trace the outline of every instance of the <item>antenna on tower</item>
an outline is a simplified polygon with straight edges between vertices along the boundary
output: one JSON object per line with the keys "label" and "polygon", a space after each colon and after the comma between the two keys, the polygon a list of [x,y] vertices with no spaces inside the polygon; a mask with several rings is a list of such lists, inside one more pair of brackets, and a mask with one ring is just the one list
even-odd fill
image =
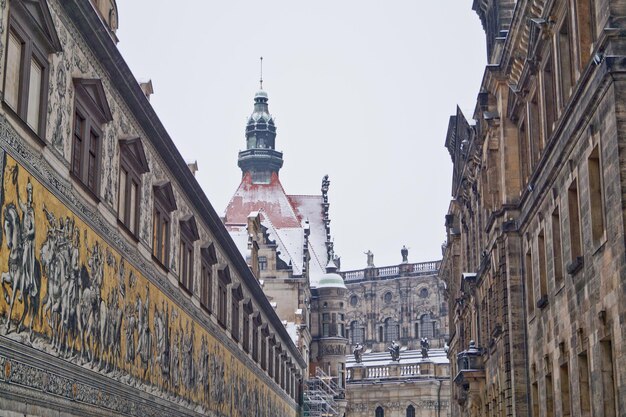
{"label": "antenna on tower", "polygon": [[260,60],[260,88],[262,91],[263,87],[263,58],[261,55]]}

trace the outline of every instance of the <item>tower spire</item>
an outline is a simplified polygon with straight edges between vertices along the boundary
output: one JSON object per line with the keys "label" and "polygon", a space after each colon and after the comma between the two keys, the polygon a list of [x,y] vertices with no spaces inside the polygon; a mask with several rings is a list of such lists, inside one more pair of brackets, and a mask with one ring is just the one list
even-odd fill
{"label": "tower spire", "polygon": [[260,60],[260,88],[262,91],[263,87],[263,58],[261,55]]}

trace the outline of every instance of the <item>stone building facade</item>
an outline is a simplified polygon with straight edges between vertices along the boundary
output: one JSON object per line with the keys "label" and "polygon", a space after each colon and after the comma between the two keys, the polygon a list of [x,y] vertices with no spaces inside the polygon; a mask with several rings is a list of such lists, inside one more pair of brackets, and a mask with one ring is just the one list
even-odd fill
{"label": "stone building facade", "polygon": [[3,295],[0,299],[0,406],[3,415],[65,416],[298,416],[301,381],[307,365],[220,220],[149,103],[148,98],[116,48],[117,8],[112,0],[12,0],[0,2],[2,105],[0,109],[0,203],[3,227],[0,236],[0,270]]}
{"label": "stone building facade", "polygon": [[486,30],[488,61],[471,125],[460,111],[451,117],[446,141],[453,163],[452,201],[446,220],[448,238],[440,274],[448,286],[453,407],[451,415],[531,415],[535,417],[570,416],[626,416],[626,356],[623,342],[626,332],[624,278],[626,274],[624,207],[626,182],[624,98],[626,1],[618,0],[536,1],[476,0],[474,6]]}
{"label": "stone building facade", "polygon": [[399,361],[390,361],[389,353],[372,353],[364,355],[358,364],[351,355],[347,363],[348,374],[346,396],[348,405],[345,417],[450,417],[450,384],[449,363],[444,349],[432,349],[428,351],[428,357],[424,358],[419,350],[402,350]]}
{"label": "stone building facade", "polygon": [[421,337],[427,337],[432,347],[443,347],[448,334],[447,310],[448,306],[444,296],[444,284],[438,277],[439,261],[416,263],[409,263],[407,259],[404,263],[377,268],[373,264],[361,270],[341,272],[348,290],[345,311],[346,333],[351,347],[359,343],[374,352],[386,352],[391,341],[395,340],[407,349],[419,349]]}

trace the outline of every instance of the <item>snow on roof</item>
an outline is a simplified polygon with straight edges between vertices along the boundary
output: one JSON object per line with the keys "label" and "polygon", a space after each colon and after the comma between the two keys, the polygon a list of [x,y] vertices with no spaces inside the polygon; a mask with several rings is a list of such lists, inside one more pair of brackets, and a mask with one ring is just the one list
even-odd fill
{"label": "snow on roof", "polygon": [[268,239],[276,242],[279,252],[278,257],[288,265],[291,263],[293,275],[302,275],[303,265],[304,233],[303,228],[285,228],[277,229],[268,216],[264,216],[261,224],[267,228]]}
{"label": "snow on roof", "polygon": [[310,234],[309,237],[309,250],[311,257],[309,264],[311,283],[314,286],[319,278],[326,273],[327,254],[326,253],[326,232],[323,220],[323,199],[321,195],[289,195],[288,197],[300,219],[309,221]]}
{"label": "snow on roof", "polygon": [[323,218],[323,199],[321,195],[286,195],[277,174],[273,172],[270,184],[253,184],[250,173],[245,173],[241,183],[225,210],[225,224],[243,255],[247,254],[247,234],[245,234],[245,243],[240,235],[242,225],[247,225],[247,219],[257,213],[261,213],[261,224],[266,227],[270,239],[276,243],[280,252],[279,256],[287,265],[291,264],[294,276],[302,275],[303,269],[304,232],[307,220],[309,224],[309,251],[310,255],[309,272],[312,286],[326,271],[325,266],[327,262],[326,247],[326,233]]}
{"label": "snow on roof", "polygon": [[298,346],[298,331],[296,323],[292,322],[283,321],[283,324],[288,334],[296,346]]}
{"label": "snow on roof", "polygon": [[225,224],[246,224],[249,213],[263,210],[271,219],[276,228],[291,227],[301,227],[300,222],[280,182],[277,174],[273,172],[270,184],[253,184],[250,173],[246,173],[243,178],[241,183],[237,190],[231,199],[225,211]]}

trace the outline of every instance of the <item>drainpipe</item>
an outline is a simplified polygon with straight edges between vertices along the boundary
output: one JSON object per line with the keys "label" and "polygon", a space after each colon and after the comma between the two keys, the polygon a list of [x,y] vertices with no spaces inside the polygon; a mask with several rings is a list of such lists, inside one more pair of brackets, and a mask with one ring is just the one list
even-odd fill
{"label": "drainpipe", "polygon": [[437,404],[437,417],[441,417],[441,395],[442,381],[440,380],[438,380],[438,385]]}

